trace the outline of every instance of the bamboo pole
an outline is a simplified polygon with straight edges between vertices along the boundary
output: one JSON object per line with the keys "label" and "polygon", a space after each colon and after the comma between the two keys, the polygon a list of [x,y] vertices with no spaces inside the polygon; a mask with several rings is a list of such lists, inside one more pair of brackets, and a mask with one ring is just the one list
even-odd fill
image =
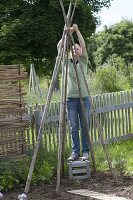
{"label": "bamboo pole", "polygon": [[64,114],[63,119],[64,117],[64,122],[63,127],[64,125],[63,129],[64,131],[62,145],[62,174],[64,177],[64,153],[65,147],[65,143],[64,139],[65,141],[66,129],[65,122],[66,118],[65,120],[66,112],[66,105],[67,91],[67,83],[68,69],[68,59],[69,49],[68,45],[69,47],[68,38],[68,34],[67,36],[67,40],[66,49],[67,47],[66,52],[67,50],[66,55],[67,53],[66,58],[66,65],[65,63],[66,70],[64,71],[66,71],[65,75],[65,79],[64,82],[65,80],[64,86],[65,90],[64,88],[64,102],[63,100],[64,106]]}
{"label": "bamboo pole", "polygon": [[[57,179],[56,194],[58,195],[60,194],[60,190],[61,174],[61,162],[62,164],[62,169],[63,171],[64,161],[63,156],[64,150],[64,146],[65,132],[63,135],[63,133],[65,129],[65,119],[66,101],[67,83],[67,79],[68,61],[68,36],[66,36],[66,38],[64,46],[64,52],[62,68],[62,81],[61,98],[60,113],[59,128],[59,132],[58,155],[57,175]],[[70,11],[67,12],[69,13],[66,17],[66,14],[64,14],[65,19],[65,23],[67,27],[70,26],[72,21],[75,10],[76,4],[75,2],[74,7],[74,8],[72,12],[71,19],[70,16],[71,12],[71,8],[70,6]],[[63,9],[63,13],[65,13],[64,7],[61,1],[60,2],[61,8]],[[66,61],[66,73],[65,75],[64,69],[65,63]],[[65,59],[66,49],[67,51],[67,59]],[[71,1],[71,5],[72,7],[72,3]],[[70,23],[69,21],[70,18]]]}
{"label": "bamboo pole", "polygon": [[[112,176],[114,179],[115,181],[116,179],[116,177],[113,170],[112,163],[111,159],[108,152],[107,146],[104,141],[102,131],[103,133],[101,126],[100,128],[100,123],[92,102],[91,98],[90,98],[91,104],[92,109],[93,107],[93,112],[95,119],[96,122],[99,130],[98,133],[100,137],[102,146],[107,159],[109,168]],[[76,76],[77,81],[78,85],[79,92],[80,96],[81,105],[82,107],[83,113],[85,112],[83,104],[83,100],[81,94],[81,90],[79,86],[79,81],[77,76],[78,76],[76,67],[76,63],[74,57],[72,46],[71,45],[72,56],[73,56]],[[89,142],[91,145],[91,154],[92,158],[93,166],[94,171],[96,171],[96,167],[94,155],[94,150],[93,152],[91,141],[90,136],[88,133],[89,138]],[[89,97],[90,97],[90,91],[89,90],[87,82],[85,78],[84,72],[81,63],[80,64],[80,65],[82,73],[85,83],[86,87]],[[72,42],[75,47],[75,45],[74,40],[72,35],[69,31],[69,35]],[[87,134],[89,131],[89,130],[87,130]],[[87,126],[85,127],[88,129]],[[63,9],[62,11],[64,12]],[[86,125],[86,122],[85,123]]]}
{"label": "bamboo pole", "polygon": [[78,88],[80,99],[81,106],[83,114],[83,118],[85,125],[86,132],[88,139],[89,142],[91,155],[93,167],[93,171],[96,172],[96,164],[95,159],[94,152],[90,136],[89,131],[89,129],[85,113],[85,109],[82,95],[81,90],[80,83],[77,70],[76,65],[76,63],[73,51],[72,44],[70,44],[71,49],[74,62],[74,68],[76,76],[76,80],[77,82]]}
{"label": "bamboo pole", "polygon": [[45,121],[47,117],[48,109],[49,111],[50,102],[52,95],[54,87],[57,77],[57,76],[59,72],[59,66],[61,61],[62,55],[63,51],[62,53],[62,48],[64,41],[66,31],[64,27],[63,36],[62,34],[62,39],[58,54],[58,56],[57,56],[54,69],[51,83],[49,89],[46,101],[45,109],[44,110],[41,121],[39,130],[36,144],[33,155],[29,171],[26,184],[25,189],[24,193],[25,192],[27,194],[29,190],[30,185],[33,172],[35,164],[38,151],[40,143],[41,137],[41,132],[43,124]]}
{"label": "bamboo pole", "polygon": [[[73,58],[74,62],[74,67],[76,75],[76,79],[78,84],[78,88],[80,97],[81,106],[83,111],[83,115],[84,117],[86,130],[88,134],[89,141],[91,148],[91,154],[93,166],[94,172],[96,171],[96,167],[94,153],[92,146],[91,139],[89,134],[89,130],[88,128],[86,119],[85,114],[85,110],[83,102],[83,98],[82,98],[80,85],[78,76],[77,71],[76,64],[73,51],[72,46],[70,43]],[[103,132],[102,128],[100,127],[100,123],[95,111],[91,98],[90,98],[91,104],[92,109],[93,107],[93,112],[98,128],[98,133],[100,137],[102,146],[108,162],[109,167],[111,174],[114,179],[115,181],[116,179],[116,177],[113,170],[112,163],[111,159],[108,152],[107,146],[104,141],[102,132]],[[85,83],[86,87],[89,97],[90,97],[90,91],[89,90],[87,82],[85,78],[84,72],[81,63],[80,64],[80,65],[82,73]],[[69,31],[69,35],[73,45],[75,46],[74,40],[72,35]],[[64,20],[66,20],[65,17],[65,12],[64,12],[62,0],[59,1],[61,1],[61,5],[64,18]]]}
{"label": "bamboo pole", "polygon": [[[79,93],[81,106],[82,108],[84,121],[85,123],[85,127],[89,142],[91,151],[91,154],[93,166],[94,173],[96,170],[96,166],[94,154],[93,148],[90,137],[89,132],[88,124],[86,119],[85,112],[84,104],[82,95],[81,90],[79,79],[76,66],[76,62],[74,54],[72,47],[72,43],[75,46],[74,40],[72,34],[69,32],[68,31],[69,37],[69,41],[70,49],[71,49],[74,62],[74,68],[76,76],[76,78],[78,86]],[[68,25],[69,25],[67,21],[66,20],[66,16],[62,0],[58,0],[60,1],[60,3],[62,10],[64,18],[64,20],[68,27]],[[71,39],[71,43],[70,41]]]}
{"label": "bamboo pole", "polygon": [[[85,77],[82,65],[81,66],[81,62],[80,65],[82,73],[85,83],[88,94],[90,98],[92,110],[93,110],[94,118],[98,127],[99,132],[98,130],[98,132],[101,142],[103,149],[107,159],[109,168],[112,176],[115,181],[116,181],[116,176],[113,170],[112,163],[111,159],[108,152],[107,146],[104,141],[103,136],[103,131],[101,127],[100,128],[100,123],[97,115],[92,102],[90,95],[90,93],[87,82],[85,78]],[[72,34],[69,34],[73,44],[75,47],[74,40]],[[94,172],[96,168],[95,169],[96,164],[95,166],[95,160],[91,160],[93,161]],[[94,159],[94,153],[91,153],[92,158]],[[89,142],[91,142],[90,135],[89,137]],[[77,73],[76,74],[77,76]],[[92,148],[92,145],[91,146]]]}
{"label": "bamboo pole", "polygon": [[60,193],[60,186],[61,170],[61,164],[62,156],[63,140],[63,134],[64,130],[63,129],[65,121],[64,120],[65,111],[64,109],[65,103],[64,101],[65,87],[64,83],[65,75],[64,76],[65,73],[63,68],[65,63],[65,59],[66,45],[66,41],[67,39],[65,35],[64,48],[63,57],[62,72],[62,78],[61,99],[60,107],[59,122],[59,131],[58,138],[59,136],[58,143],[58,157],[57,172],[57,179],[56,194],[59,195]]}
{"label": "bamboo pole", "polygon": [[104,141],[103,134],[103,130],[101,126],[100,125],[99,119],[94,107],[93,104],[90,94],[90,93],[87,82],[85,76],[83,69],[83,66],[81,64],[80,62],[80,65],[82,73],[86,87],[88,94],[90,98],[92,110],[92,112],[94,116],[94,118],[98,128],[98,132],[101,142],[103,149],[107,159],[108,164],[111,174],[115,181],[116,177],[113,170],[111,158],[110,158],[107,146],[105,142]]}
{"label": "bamboo pole", "polygon": [[[33,155],[30,167],[29,172],[27,179],[25,190],[26,195],[27,194],[29,190],[31,180],[33,171],[34,169],[34,167],[37,155],[39,146],[40,145],[41,135],[41,131],[43,124],[45,121],[47,117],[47,115],[49,108],[50,102],[52,95],[55,83],[59,70],[59,66],[61,59],[60,57],[62,53],[60,47],[59,55],[57,57],[55,66],[52,79],[49,89],[47,98],[45,107],[42,117],[39,130],[36,144]],[[63,39],[64,41],[64,38]],[[62,45],[61,46],[62,48]]]}
{"label": "bamboo pole", "polygon": [[[64,45],[66,48],[67,54],[63,61],[62,68],[62,90],[61,96],[62,98],[60,108],[60,115],[59,120],[60,118],[59,125],[59,137],[58,154],[58,158],[57,175],[57,179],[56,194],[59,195],[60,193],[60,188],[61,176],[61,172],[64,173],[64,148],[65,142],[64,142],[66,130],[65,127],[65,122],[66,106],[66,100],[67,86],[67,82],[68,66],[68,36],[66,36],[66,45]],[[65,65],[65,70],[64,68]]]}

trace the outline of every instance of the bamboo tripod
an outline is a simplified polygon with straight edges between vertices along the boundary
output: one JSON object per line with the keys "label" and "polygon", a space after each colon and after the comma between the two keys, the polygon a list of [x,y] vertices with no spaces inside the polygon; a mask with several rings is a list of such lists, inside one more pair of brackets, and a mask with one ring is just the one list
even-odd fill
{"label": "bamboo tripod", "polygon": [[32,92],[37,94],[38,92],[40,96],[42,96],[41,91],[39,84],[39,80],[36,74],[35,69],[33,64],[31,64],[30,67],[30,71],[29,86],[29,93]]}
{"label": "bamboo tripod", "polygon": [[[85,115],[85,110],[83,100],[81,93],[81,91],[79,79],[76,66],[76,62],[72,46],[76,47],[75,46],[74,40],[72,34],[69,30],[68,27],[70,27],[72,22],[76,6],[77,0],[75,1],[74,5],[74,7],[72,1],[70,2],[68,12],[66,16],[65,11],[62,0],[59,0],[63,14],[63,15],[65,22],[64,30],[63,31],[61,43],[58,52],[53,73],[52,79],[47,96],[45,108],[43,113],[39,129],[38,134],[36,145],[34,149],[33,155],[29,171],[25,188],[24,192],[26,195],[28,194],[31,181],[34,168],[38,151],[41,139],[43,125],[47,118],[47,114],[49,110],[50,103],[52,95],[56,81],[59,71],[59,67],[62,61],[62,79],[61,98],[60,111],[59,128],[58,149],[58,155],[57,176],[57,183],[56,192],[58,196],[60,193],[61,171],[62,160],[64,152],[64,139],[65,135],[63,134],[65,127],[65,121],[66,99],[67,82],[68,60],[68,55],[69,49],[71,50],[74,63],[74,68],[76,76],[76,79],[78,87],[81,105],[82,108],[85,127],[91,150],[91,155],[93,167],[93,171],[95,172],[96,171],[96,167],[94,154],[93,147],[91,143],[87,121]],[[95,117],[95,121],[97,124],[99,131],[98,131],[102,146],[106,156],[112,177],[115,179],[115,176],[113,171],[112,164],[110,157],[108,153],[108,150],[103,138],[102,130],[99,123],[99,120],[96,113],[91,99],[91,105],[93,113]],[[90,97],[90,94],[83,70],[82,65],[80,64],[82,75],[84,79],[88,94]],[[19,195],[21,200],[26,199],[26,197],[22,194],[23,195]],[[72,11],[72,7],[73,5],[73,10]]]}

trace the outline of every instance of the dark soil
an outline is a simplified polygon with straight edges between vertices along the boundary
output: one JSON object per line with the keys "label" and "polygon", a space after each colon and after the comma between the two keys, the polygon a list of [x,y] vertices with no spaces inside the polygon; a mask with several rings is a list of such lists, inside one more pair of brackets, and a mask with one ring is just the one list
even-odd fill
{"label": "dark soil", "polygon": [[[81,181],[68,180],[70,179],[68,177],[61,179],[61,192],[60,196],[56,196],[56,191],[55,193],[56,185],[56,180],[55,180],[50,184],[42,184],[37,186],[31,187],[28,195],[28,199],[31,200],[45,200],[43,199],[50,200],[86,200],[88,199],[93,200],[92,198],[80,196],[81,195],[70,194],[66,191],[74,190],[85,189],[92,190],[98,192],[102,192],[102,193],[125,197],[133,200],[133,179],[128,177],[119,178],[117,182],[117,183],[113,180],[109,173],[99,173],[92,175],[91,179],[85,179]],[[16,200],[18,199],[18,195],[22,193],[22,189],[21,189],[5,194],[4,195],[4,200]]]}

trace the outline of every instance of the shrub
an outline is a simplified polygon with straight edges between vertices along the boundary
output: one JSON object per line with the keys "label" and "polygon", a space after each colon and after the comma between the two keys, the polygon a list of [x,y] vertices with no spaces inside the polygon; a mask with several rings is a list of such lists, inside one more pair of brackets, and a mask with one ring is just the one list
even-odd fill
{"label": "shrub", "polygon": [[[3,160],[0,164],[0,191],[5,191],[10,190],[14,187],[17,186],[22,183],[26,183],[27,178],[29,170],[31,159],[32,158],[28,156],[28,157],[21,158],[16,160],[8,160],[10,161]],[[37,160],[33,174],[31,183],[34,184],[35,184],[42,181],[45,182],[50,182],[54,172],[54,167],[49,164],[48,162],[44,161]],[[39,164],[40,162],[40,166]]]}
{"label": "shrub", "polygon": [[53,166],[49,166],[51,165],[47,162],[43,161],[43,162],[40,167],[37,171],[36,175],[37,173],[36,181],[38,182],[39,181],[46,182],[50,182],[52,177],[54,173],[54,167]]}
{"label": "shrub", "polygon": [[19,183],[19,181],[15,175],[15,174],[13,170],[13,163],[9,161],[3,161],[5,162],[1,162],[0,165],[0,191],[4,190],[8,191],[6,190],[12,189],[14,185]]}
{"label": "shrub", "polygon": [[121,91],[127,89],[131,89],[130,84],[127,77],[125,76],[114,67],[112,66],[103,66],[99,68],[98,68],[95,74],[94,73],[90,79],[90,85],[89,83],[91,90],[92,94],[101,93],[112,92]]}

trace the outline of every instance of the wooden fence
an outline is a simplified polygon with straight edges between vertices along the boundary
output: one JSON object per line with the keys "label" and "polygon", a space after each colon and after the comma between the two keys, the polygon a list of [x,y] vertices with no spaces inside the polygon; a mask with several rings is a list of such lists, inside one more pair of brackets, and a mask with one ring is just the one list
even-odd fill
{"label": "wooden fence", "polygon": [[[133,138],[133,90],[125,91],[94,96],[92,97],[93,103],[99,118],[100,126],[102,129],[105,142],[109,142],[120,141],[118,140]],[[57,149],[58,139],[59,117],[59,109],[60,103],[51,103],[49,111],[47,120],[44,124],[42,131],[42,144],[45,149],[49,151]],[[28,149],[33,149],[36,141],[38,131],[43,110],[44,110],[44,105],[37,105],[29,108],[29,118],[31,118],[31,128],[27,130],[26,134]],[[100,139],[98,135],[98,129],[95,123],[93,114],[91,114],[90,121],[90,134],[93,144],[100,143]],[[66,115],[66,147],[69,148],[71,147],[71,138],[69,124]]]}
{"label": "wooden fence", "polygon": [[24,120],[22,120],[22,116],[26,114],[25,104],[23,98],[23,97],[25,93],[24,89],[22,86],[21,81],[26,79],[27,77],[27,73],[23,71],[23,68],[19,65],[0,65],[0,157],[11,156],[22,154],[25,152],[26,148],[26,143],[24,131],[28,126],[29,122]]}

